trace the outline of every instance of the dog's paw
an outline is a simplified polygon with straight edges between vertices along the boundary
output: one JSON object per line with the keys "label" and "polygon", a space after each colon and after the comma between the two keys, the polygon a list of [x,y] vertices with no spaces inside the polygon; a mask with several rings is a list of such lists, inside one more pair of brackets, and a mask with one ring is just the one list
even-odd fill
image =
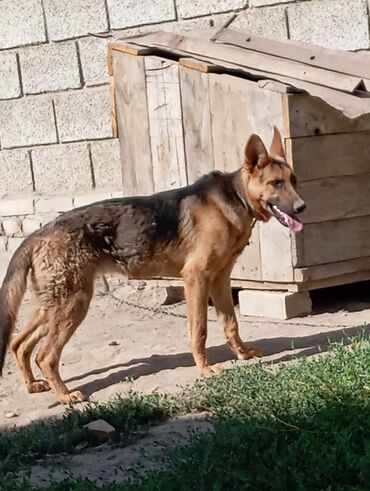
{"label": "dog's paw", "polygon": [[241,349],[237,355],[237,358],[240,360],[246,360],[250,359],[254,357],[261,357],[262,355],[262,351],[260,348],[254,347],[256,348],[248,348],[250,349],[244,348],[242,351]]}
{"label": "dog's paw", "polygon": [[49,383],[45,380],[37,380],[33,382],[32,382],[27,385],[28,392],[31,393],[38,393],[46,391],[49,391],[50,389]]}
{"label": "dog's paw", "polygon": [[89,399],[86,395],[79,391],[74,391],[67,394],[64,394],[57,398],[61,404],[67,405],[74,404],[80,402],[86,401]]}
{"label": "dog's paw", "polygon": [[223,365],[216,364],[212,364],[214,365],[206,365],[200,369],[200,372],[202,376],[208,378],[214,375],[218,375],[224,370],[222,366]]}

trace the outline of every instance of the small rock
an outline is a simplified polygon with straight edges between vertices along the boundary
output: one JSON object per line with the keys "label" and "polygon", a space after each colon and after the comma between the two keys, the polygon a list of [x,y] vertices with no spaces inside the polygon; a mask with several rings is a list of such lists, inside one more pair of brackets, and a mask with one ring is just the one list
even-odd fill
{"label": "small rock", "polygon": [[113,439],[116,437],[117,433],[114,427],[112,426],[106,421],[102,419],[100,419],[91,422],[84,426],[92,436],[94,436],[100,443],[104,443],[111,439]]}
{"label": "small rock", "polygon": [[5,413],[5,417],[9,419],[12,418],[18,417],[20,414],[20,412],[18,411],[10,411]]}
{"label": "small rock", "polygon": [[111,346],[117,346],[120,344],[116,341],[113,340],[109,342],[108,345]]}

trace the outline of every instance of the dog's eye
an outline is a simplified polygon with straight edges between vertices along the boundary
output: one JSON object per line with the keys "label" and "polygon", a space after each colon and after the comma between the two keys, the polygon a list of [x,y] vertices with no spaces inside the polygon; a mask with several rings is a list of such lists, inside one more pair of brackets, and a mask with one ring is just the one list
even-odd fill
{"label": "dog's eye", "polygon": [[276,180],[271,182],[272,186],[277,189],[281,189],[283,187],[284,183],[284,181],[282,180]]}

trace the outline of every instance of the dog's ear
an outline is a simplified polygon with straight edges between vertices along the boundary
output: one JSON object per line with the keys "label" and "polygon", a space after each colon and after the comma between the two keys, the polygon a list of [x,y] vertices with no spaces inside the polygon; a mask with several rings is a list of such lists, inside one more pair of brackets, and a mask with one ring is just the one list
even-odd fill
{"label": "dog's ear", "polygon": [[273,138],[270,149],[270,155],[272,156],[279,157],[285,160],[285,155],[282,140],[281,135],[279,131],[276,126],[273,127],[274,135],[273,133]]}
{"label": "dog's ear", "polygon": [[266,148],[261,139],[258,135],[252,134],[248,140],[244,152],[245,156],[244,165],[251,173],[257,165],[257,167],[264,167],[268,163],[269,159],[268,154]]}

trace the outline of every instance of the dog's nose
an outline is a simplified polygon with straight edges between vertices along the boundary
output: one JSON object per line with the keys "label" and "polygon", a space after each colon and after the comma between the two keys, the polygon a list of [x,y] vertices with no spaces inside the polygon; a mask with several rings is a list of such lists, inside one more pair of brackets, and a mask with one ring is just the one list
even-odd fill
{"label": "dog's nose", "polygon": [[296,202],[293,207],[295,213],[300,213],[304,211],[306,207],[306,205],[304,201],[302,200],[300,200]]}

